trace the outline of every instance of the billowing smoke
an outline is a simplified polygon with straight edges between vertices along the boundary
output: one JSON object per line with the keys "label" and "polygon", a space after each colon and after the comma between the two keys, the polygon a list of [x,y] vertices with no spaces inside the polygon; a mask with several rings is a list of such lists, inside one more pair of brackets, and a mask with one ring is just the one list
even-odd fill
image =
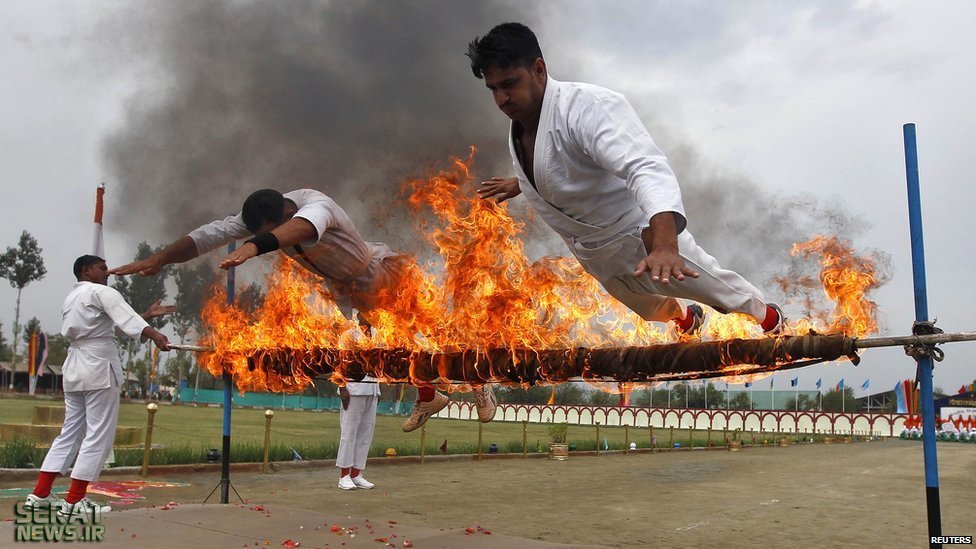
{"label": "billowing smoke", "polygon": [[495,107],[482,82],[472,77],[465,54],[468,41],[506,19],[531,19],[531,7],[462,2],[315,2],[295,0],[260,2],[230,1],[139,3],[110,20],[99,34],[111,38],[111,47],[131,51],[141,68],[139,88],[128,107],[124,124],[106,140],[104,152],[114,180],[123,190],[111,195],[119,204],[119,222],[140,238],[166,242],[209,220],[237,211],[249,192],[266,186],[284,191],[307,186],[328,193],[346,209],[368,239],[385,240],[399,247],[417,239],[403,232],[394,202],[403,179],[423,174],[454,156],[467,156],[470,145],[479,147],[478,166],[486,172],[511,172],[504,141],[506,121]]}
{"label": "billowing smoke", "polygon": [[[112,182],[122,190],[111,193],[118,221],[134,238],[157,244],[170,241],[202,223],[238,210],[247,193],[266,186],[285,191],[306,186],[324,191],[345,207],[368,240],[384,240],[396,249],[419,252],[418,240],[396,202],[402,180],[424,174],[453,156],[466,156],[470,145],[477,145],[476,177],[511,174],[504,138],[507,120],[497,111],[482,83],[471,75],[464,52],[468,41],[502,21],[520,20],[537,30],[544,51],[557,51],[563,62],[557,73],[571,79],[577,59],[555,41],[564,40],[578,48],[586,48],[548,27],[533,3],[337,1],[280,0],[272,2],[216,0],[204,2],[137,3],[114,14],[98,31],[104,49],[133,68],[138,89],[129,102],[122,125],[106,139],[104,151]],[[693,233],[702,245],[726,265],[761,285],[790,268],[789,246],[823,232],[851,238],[864,229],[840,208],[826,207],[813,198],[778,197],[700,157],[679,138],[655,135],[678,171]],[[526,238],[531,253],[567,253],[551,232],[532,222]],[[654,112],[650,98],[629,97],[639,111],[668,128],[667,114]]]}

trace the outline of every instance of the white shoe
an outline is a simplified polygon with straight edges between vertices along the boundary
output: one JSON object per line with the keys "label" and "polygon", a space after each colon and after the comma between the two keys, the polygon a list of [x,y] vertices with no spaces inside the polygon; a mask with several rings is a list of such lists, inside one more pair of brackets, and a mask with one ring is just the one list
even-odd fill
{"label": "white shoe", "polygon": [[430,417],[436,414],[448,404],[449,398],[445,395],[436,391],[433,400],[426,402],[416,402],[413,410],[411,414],[403,423],[402,428],[403,432],[410,432],[415,430],[422,426]]}
{"label": "white shoe", "polygon": [[345,475],[340,478],[338,482],[338,487],[343,490],[356,490],[357,486],[349,475]]}
{"label": "white shoe", "polygon": [[39,509],[59,509],[62,503],[63,502],[52,493],[43,498],[32,493],[27,496],[26,501],[22,507],[26,510],[31,511]]}
{"label": "white shoe", "polygon": [[73,504],[63,500],[62,499],[60,508],[58,512],[59,515],[70,520],[83,515],[90,517],[97,522],[102,515],[111,511],[111,506],[98,504],[86,497],[81,500]]}
{"label": "white shoe", "polygon": [[485,423],[492,421],[495,415],[497,406],[497,401],[493,392],[492,386],[487,384],[480,387],[471,388],[474,396],[479,419],[480,422]]}
{"label": "white shoe", "polygon": [[355,487],[359,489],[364,489],[368,490],[373,488],[374,484],[368,481],[361,474],[350,478]]}

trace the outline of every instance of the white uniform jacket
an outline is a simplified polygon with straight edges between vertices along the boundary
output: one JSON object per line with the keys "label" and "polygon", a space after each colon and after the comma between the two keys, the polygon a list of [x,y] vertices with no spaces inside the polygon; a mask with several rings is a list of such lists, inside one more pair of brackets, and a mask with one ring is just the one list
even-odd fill
{"label": "white uniform jacket", "polygon": [[514,122],[510,131],[509,146],[521,191],[536,211],[564,240],[585,269],[600,281],[625,273],[630,273],[646,254],[639,234],[648,226],[650,218],[660,212],[675,212],[678,233],[684,231],[686,221],[678,182],[664,155],[655,144],[634,110],[621,94],[591,84],[560,82],[548,77],[533,155],[534,186],[529,180],[522,167],[514,140]]}
{"label": "white uniform jacket", "polygon": [[[294,216],[309,221],[315,228],[317,235],[310,240],[279,250],[296,261],[309,271],[325,279],[330,289],[335,291],[338,304],[347,314],[349,307],[353,306],[362,311],[369,308],[368,297],[389,282],[389,273],[383,261],[396,255],[383,243],[366,242],[360,234],[345,211],[330,197],[314,189],[300,189],[284,193],[284,197],[295,203],[298,209]],[[201,226],[189,233],[200,255],[239,239],[251,237],[239,213]]]}
{"label": "white uniform jacket", "polygon": [[148,326],[147,322],[128,305],[116,289],[104,285],[84,281],[76,283],[66,298],[62,307],[63,321],[61,331],[70,344],[63,368],[63,390],[67,392],[86,391],[109,388],[114,375],[116,387],[122,385],[122,371],[119,350],[115,340],[116,335],[123,335],[140,340],[142,331]]}

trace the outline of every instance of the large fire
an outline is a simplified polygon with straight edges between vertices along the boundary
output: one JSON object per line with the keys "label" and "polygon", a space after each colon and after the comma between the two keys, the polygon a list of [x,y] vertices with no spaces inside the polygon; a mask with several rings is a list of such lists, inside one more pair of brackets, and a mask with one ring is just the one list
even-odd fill
{"label": "large fire", "polygon": [[[496,349],[531,350],[639,346],[678,341],[675,330],[646,322],[611,298],[572,258],[546,257],[530,262],[519,237],[524,225],[508,215],[507,205],[477,198],[470,172],[474,151],[470,157],[455,160],[449,168],[429,178],[410,180],[404,185],[406,204],[440,260],[424,267],[413,257],[401,257],[404,274],[395,286],[376,296],[377,307],[363,315],[372,327],[369,331],[344,316],[317,278],[283,256],[268,281],[268,291],[262,306],[251,315],[234,306],[227,306],[224,293],[218,289],[203,309],[203,318],[210,331],[203,342],[215,350],[203,356],[204,365],[216,376],[228,368],[240,390],[298,392],[313,382],[301,367],[283,374],[248,367],[248,358],[267,349],[366,351],[370,349],[400,349],[410,352],[440,353],[466,351],[485,352]],[[869,261],[859,265],[838,240],[821,237],[797,246],[794,253],[822,256],[821,278],[827,297],[837,303],[831,323],[826,324],[803,320],[791,326],[795,332],[841,333],[859,337],[877,329],[874,304],[865,295],[873,286],[873,266]],[[743,315],[709,312],[702,339],[754,338],[762,335],[760,327]],[[333,381],[344,382],[337,372]]]}

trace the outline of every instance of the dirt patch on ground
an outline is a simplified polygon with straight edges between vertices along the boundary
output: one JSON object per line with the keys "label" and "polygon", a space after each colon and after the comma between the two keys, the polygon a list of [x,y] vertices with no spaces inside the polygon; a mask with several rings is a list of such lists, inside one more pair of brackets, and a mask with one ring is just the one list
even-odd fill
{"label": "dirt patch on ground", "polygon": [[[232,476],[232,485],[251,505],[264,504],[429,528],[482,527],[501,534],[552,542],[600,546],[754,547],[759,546],[830,547],[878,546],[917,547],[927,543],[921,443],[893,440],[887,442],[754,448],[738,452],[706,451],[585,457],[573,456],[564,463],[535,458],[391,465],[370,463],[364,475],[376,484],[375,490],[347,492],[337,490],[335,469],[287,470],[272,474],[239,473]],[[943,531],[947,535],[976,535],[976,444],[939,444],[939,458]],[[162,505],[168,502],[201,503],[219,479],[209,475],[168,475],[162,480],[190,484],[179,488],[148,488],[139,493],[146,498],[122,508]],[[13,497],[0,503],[0,518],[12,517]],[[28,487],[22,482],[0,482],[0,488]]]}

